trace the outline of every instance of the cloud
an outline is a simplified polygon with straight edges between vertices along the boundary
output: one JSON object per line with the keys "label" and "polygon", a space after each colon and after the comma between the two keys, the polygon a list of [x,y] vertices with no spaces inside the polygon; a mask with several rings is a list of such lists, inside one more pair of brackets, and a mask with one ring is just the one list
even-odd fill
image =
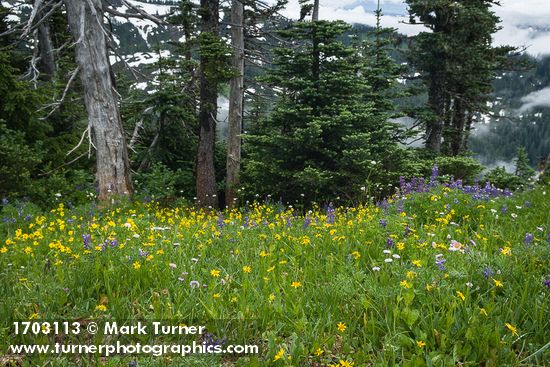
{"label": "cloud", "polygon": [[[527,47],[527,52],[535,56],[550,54],[550,25],[548,21],[550,17],[550,0],[501,0],[501,6],[495,6],[493,10],[502,20],[502,29],[494,35],[494,45],[509,45],[519,47]],[[371,25],[375,25],[376,19],[373,12],[376,8],[377,0],[320,0],[320,18],[327,20],[343,20],[349,23],[357,23]],[[396,28],[402,33],[411,36],[427,30],[421,26],[404,24],[408,20],[407,7],[403,0],[381,0],[381,5],[384,15],[382,19],[382,26]],[[284,15],[290,18],[297,18],[300,13],[300,7],[297,0],[290,0]]]}
{"label": "cloud", "polygon": [[523,97],[521,100],[524,104],[522,106],[517,112],[522,113],[537,107],[550,107],[550,86],[541,90],[533,92]]}

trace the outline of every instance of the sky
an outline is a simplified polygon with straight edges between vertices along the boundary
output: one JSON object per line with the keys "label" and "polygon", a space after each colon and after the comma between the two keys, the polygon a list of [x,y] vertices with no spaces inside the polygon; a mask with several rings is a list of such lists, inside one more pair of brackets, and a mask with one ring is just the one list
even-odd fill
{"label": "sky", "polygon": [[[550,0],[500,0],[501,6],[493,8],[495,12],[502,20],[502,28],[494,37],[495,45],[501,45],[506,44],[521,47],[527,47],[527,52],[534,56],[550,54]],[[341,19],[350,23],[359,23],[371,25],[375,25],[375,18],[373,11],[376,7],[377,0],[320,0],[320,19],[331,20]],[[380,0],[382,9],[385,14],[382,21],[383,25],[396,28],[402,33],[413,36],[423,30],[421,26],[404,24],[403,22],[408,20],[406,6],[403,0]],[[297,18],[300,12],[297,0],[290,0],[287,8],[283,13],[290,18]]]}

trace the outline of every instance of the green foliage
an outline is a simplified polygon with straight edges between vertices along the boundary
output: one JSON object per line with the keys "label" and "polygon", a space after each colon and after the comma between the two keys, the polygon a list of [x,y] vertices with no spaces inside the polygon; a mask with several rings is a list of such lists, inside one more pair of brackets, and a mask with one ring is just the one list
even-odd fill
{"label": "green foliage", "polygon": [[496,167],[490,171],[484,176],[484,180],[490,183],[499,188],[504,189],[516,190],[523,186],[525,183],[521,178],[513,174],[507,172],[504,167]]}
{"label": "green foliage", "polygon": [[444,176],[447,175],[456,180],[462,180],[465,184],[470,184],[474,183],[483,169],[483,166],[475,159],[471,157],[462,156],[450,157],[442,156],[435,159],[435,163],[439,168],[440,175]]}
{"label": "green foliage", "polygon": [[150,169],[144,172],[138,172],[133,176],[137,196],[146,197],[150,199],[160,199],[190,195],[189,188],[193,187],[194,181],[192,172],[181,169],[170,169],[161,163],[155,162]]}
{"label": "green foliage", "polygon": [[[367,79],[356,76],[365,66],[356,48],[344,45],[338,38],[350,28],[344,22],[296,22],[290,29],[280,32],[283,37],[297,43],[295,48],[279,48],[275,50],[275,68],[269,71],[264,80],[277,88],[279,98],[270,116],[255,123],[244,138],[244,148],[247,155],[244,181],[258,194],[269,194],[289,200],[298,199],[304,194],[311,195],[310,200],[330,200],[337,196],[352,198],[370,180],[395,171],[391,164],[399,161],[399,149],[391,133],[396,126],[386,122],[386,114],[377,113],[377,103],[365,101],[370,87]],[[397,157],[392,163],[389,157]]]}
{"label": "green foliage", "polygon": [[517,157],[515,163],[516,164],[515,175],[519,177],[523,182],[528,182],[532,179],[534,174],[534,170],[530,166],[528,157],[526,151],[525,147],[520,147],[517,151]]}
{"label": "green foliage", "polygon": [[17,197],[27,194],[32,185],[31,174],[36,168],[40,161],[40,155],[26,144],[23,133],[9,129],[4,125],[3,120],[0,120],[0,197]]}

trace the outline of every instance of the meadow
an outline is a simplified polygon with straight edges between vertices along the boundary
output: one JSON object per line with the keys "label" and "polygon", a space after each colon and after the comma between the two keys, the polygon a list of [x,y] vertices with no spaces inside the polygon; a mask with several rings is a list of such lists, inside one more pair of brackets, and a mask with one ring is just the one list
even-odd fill
{"label": "meadow", "polygon": [[[155,202],[136,202],[114,208],[81,207],[71,208],[59,198],[59,206],[43,214],[30,205],[3,203],[0,227],[0,355],[0,365],[45,366],[97,365],[112,366],[343,366],[542,366],[550,364],[550,187],[541,186],[516,194],[489,187],[471,187],[456,183],[445,185],[415,181],[401,184],[400,192],[389,200],[346,207],[337,202],[308,209],[266,201],[223,212],[207,212],[187,206],[164,207]],[[155,356],[5,355],[8,343],[52,343],[53,337],[43,335],[22,337],[14,334],[13,321],[76,321],[80,323],[139,320],[210,325],[213,343],[244,342],[261,346],[259,355],[191,356]],[[100,337],[86,342],[101,342]]]}

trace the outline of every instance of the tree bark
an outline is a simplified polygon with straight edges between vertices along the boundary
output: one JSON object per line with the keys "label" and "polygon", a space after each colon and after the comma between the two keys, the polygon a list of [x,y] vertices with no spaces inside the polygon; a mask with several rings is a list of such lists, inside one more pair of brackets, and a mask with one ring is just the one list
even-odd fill
{"label": "tree bark", "polygon": [[[217,208],[218,206],[214,161],[214,151],[217,107],[217,82],[214,77],[207,75],[207,71],[209,68],[209,63],[215,61],[203,56],[200,62],[200,101],[199,124],[199,138],[197,159],[196,187],[198,206]],[[219,10],[219,0],[201,0],[201,14],[202,32],[218,36]]]}
{"label": "tree bark", "polygon": [[236,191],[239,184],[240,165],[241,157],[241,138],[243,114],[244,86],[244,17],[244,6],[242,2],[238,0],[233,0],[231,12],[231,39],[234,52],[233,61],[233,66],[238,75],[230,80],[230,90],[229,113],[228,119],[229,123],[227,147],[227,157],[226,168],[227,172],[226,187],[226,207],[233,208],[237,203],[237,198]]}
{"label": "tree bark", "polygon": [[428,124],[426,135],[426,148],[437,153],[441,153],[441,146],[443,131],[443,123],[445,116],[445,98],[444,96],[445,92],[443,86],[444,85],[442,76],[435,72],[431,77],[428,93],[428,104],[431,108],[436,116],[435,120]]}
{"label": "tree bark", "polygon": [[451,155],[456,156],[460,154],[462,149],[463,144],[464,129],[466,121],[466,112],[464,107],[464,103],[460,99],[456,99],[455,101],[453,121],[451,141]]}
{"label": "tree bark", "polygon": [[[50,28],[47,19],[38,26],[38,43],[40,50],[40,56],[41,60],[40,65],[42,70],[41,70],[47,81],[51,81],[55,75],[56,69],[55,61],[53,51],[54,48],[52,43],[51,36]],[[41,12],[41,17],[47,12],[47,8]]]}
{"label": "tree bark", "polygon": [[88,115],[89,132],[96,151],[96,175],[98,187],[98,198],[101,202],[105,203],[119,196],[131,196],[133,190],[131,182],[127,150],[122,124],[110,71],[110,64],[108,59],[106,34],[103,25],[102,0],[88,0],[84,1],[64,0],[70,30],[76,42],[76,61],[80,69],[81,80],[84,90],[84,98]]}
{"label": "tree bark", "polygon": [[314,0],[314,2],[312,14],[312,21],[314,22],[319,20],[319,1],[321,0]]}

